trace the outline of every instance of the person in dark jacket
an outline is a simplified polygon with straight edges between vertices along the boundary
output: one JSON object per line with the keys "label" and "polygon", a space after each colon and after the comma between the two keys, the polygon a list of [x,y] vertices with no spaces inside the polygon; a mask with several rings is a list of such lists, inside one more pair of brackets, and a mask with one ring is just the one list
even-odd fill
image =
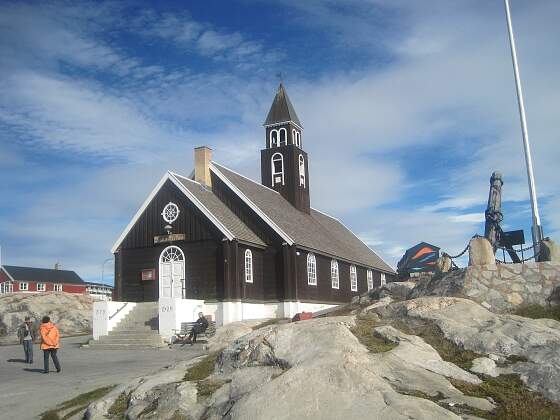
{"label": "person in dark jacket", "polygon": [[29,316],[25,316],[25,322],[18,328],[17,333],[20,342],[23,346],[25,357],[25,363],[33,364],[33,343],[36,339],[36,332],[34,324],[31,320]]}
{"label": "person in dark jacket", "polygon": [[199,317],[192,329],[189,335],[188,339],[192,345],[197,342],[196,341],[197,335],[202,333],[205,332],[209,325],[208,321],[204,316],[203,312],[199,312]]}

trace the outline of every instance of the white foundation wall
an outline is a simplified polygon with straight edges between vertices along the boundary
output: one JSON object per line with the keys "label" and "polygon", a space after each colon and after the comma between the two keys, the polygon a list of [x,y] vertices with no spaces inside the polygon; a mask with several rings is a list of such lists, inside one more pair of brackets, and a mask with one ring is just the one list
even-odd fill
{"label": "white foundation wall", "polygon": [[[217,326],[225,325],[234,322],[245,320],[277,318],[291,318],[299,312],[315,312],[338,306],[330,304],[310,303],[296,301],[294,302],[254,303],[240,302],[219,302],[215,304],[215,318]],[[205,314],[210,311],[205,310]]]}
{"label": "white foundation wall", "polygon": [[170,340],[175,333],[181,329],[181,323],[186,322],[194,322],[198,317],[198,312],[205,312],[204,300],[166,298],[160,298],[158,302],[159,324],[159,332],[162,337],[167,340]]}
{"label": "white foundation wall", "polygon": [[93,338],[97,339],[101,336],[105,336],[135,307],[136,303],[130,302],[104,301],[97,301],[93,303]]}

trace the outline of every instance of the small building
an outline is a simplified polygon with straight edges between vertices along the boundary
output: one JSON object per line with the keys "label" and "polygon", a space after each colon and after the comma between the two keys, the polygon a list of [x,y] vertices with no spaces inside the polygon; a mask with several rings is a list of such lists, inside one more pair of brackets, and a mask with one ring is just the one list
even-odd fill
{"label": "small building", "polygon": [[98,300],[111,301],[112,299],[114,287],[112,286],[101,283],[90,282],[86,282],[86,294],[89,294],[93,299]]}
{"label": "small building", "polygon": [[68,270],[26,267],[2,265],[0,271],[0,294],[21,292],[26,293],[61,292],[83,294],[86,290],[86,285],[83,280],[76,272]]}
{"label": "small building", "polygon": [[292,316],[301,311],[317,311],[344,303],[382,283],[392,281],[396,275],[395,271],[338,219],[311,207],[309,159],[304,146],[303,127],[281,83],[264,124],[264,147],[260,153],[261,183],[257,182],[212,160],[210,147],[195,148],[195,167],[191,175],[182,175],[169,171],[162,178],[133,217],[112,248],[115,259],[115,299],[122,302],[158,302],[161,334],[163,318],[173,317],[172,325],[194,320],[199,309],[214,316],[218,324],[248,319]]}

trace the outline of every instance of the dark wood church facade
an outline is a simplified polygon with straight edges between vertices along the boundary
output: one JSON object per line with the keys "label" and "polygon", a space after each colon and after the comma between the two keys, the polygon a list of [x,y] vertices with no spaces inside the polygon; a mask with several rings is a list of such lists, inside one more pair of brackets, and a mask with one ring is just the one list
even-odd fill
{"label": "dark wood church facade", "polygon": [[310,184],[307,155],[303,147],[302,126],[282,85],[280,85],[265,123],[265,147],[261,152],[261,184],[249,179],[211,160],[211,150],[206,147],[195,148],[195,169],[193,175],[187,177],[171,172],[164,175],[115,244],[112,250],[115,256],[115,292],[118,301],[157,301],[161,298],[204,300],[205,310],[212,313],[224,323],[242,319],[291,316],[302,310],[316,310],[343,303],[385,281],[392,281],[395,274],[392,268],[370,249],[339,221],[310,207]]}

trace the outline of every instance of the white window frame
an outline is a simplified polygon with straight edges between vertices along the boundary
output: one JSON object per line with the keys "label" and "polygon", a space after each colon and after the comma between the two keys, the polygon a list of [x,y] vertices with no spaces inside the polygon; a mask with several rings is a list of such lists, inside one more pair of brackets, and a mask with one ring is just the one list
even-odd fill
{"label": "white window frame", "polygon": [[[271,148],[280,146],[279,145],[279,135],[278,130],[274,129],[273,128],[270,132],[269,137],[269,147]],[[276,135],[276,140],[274,143],[273,138],[273,133],[277,134]]]}
{"label": "white window frame", "polygon": [[386,283],[386,278],[385,273],[381,273],[380,278],[380,282],[381,286],[385,285]]}
{"label": "white window frame", "polygon": [[13,283],[10,281],[6,281],[1,283],[0,284],[0,294],[14,293],[13,292]]}
{"label": "white window frame", "polygon": [[245,282],[248,283],[253,283],[253,264],[252,251],[248,249],[245,252],[245,259],[244,257],[245,265]]}
{"label": "white window frame", "polygon": [[46,290],[46,283],[37,283],[37,292],[45,292]]}
{"label": "white window frame", "polygon": [[[281,185],[285,185],[284,167],[284,163],[283,156],[281,153],[277,152],[272,155],[271,160],[272,187],[273,186],[280,183],[276,181],[276,177],[279,176],[281,177]],[[278,161],[279,159],[281,166],[280,164],[281,168],[280,172],[275,172],[275,161]],[[278,156],[279,158],[278,160],[277,158]]]}
{"label": "white window frame", "polygon": [[372,289],[373,289],[373,273],[371,269],[368,269],[367,272],[367,285],[368,291]]}
{"label": "white window frame", "polygon": [[18,290],[21,291],[29,291],[29,283],[27,282],[19,282],[19,285]]}
{"label": "white window frame", "polygon": [[317,271],[316,258],[314,254],[310,252],[307,256],[307,269],[308,285],[316,286],[317,284]]}
{"label": "white window frame", "polygon": [[53,291],[58,292],[62,292],[63,290],[63,285],[59,283],[53,285]]}
{"label": "white window frame", "polygon": [[339,270],[338,263],[335,259],[331,260],[331,287],[334,289],[339,289],[339,283],[340,285],[339,278]]}
{"label": "white window frame", "polygon": [[357,273],[356,266],[352,265],[350,267],[350,281],[351,291],[357,291],[358,289]]}
{"label": "white window frame", "polygon": [[296,130],[294,129],[292,129],[292,144],[295,145],[296,145]]}
{"label": "white window frame", "polygon": [[[280,128],[278,131],[278,146],[284,146],[288,144],[288,141],[287,132],[286,128]],[[282,139],[282,132],[284,135],[284,141],[280,140]]]}
{"label": "white window frame", "polygon": [[305,159],[303,155],[299,154],[298,160],[299,172],[299,185],[304,187],[305,188],[306,187],[305,164]]}
{"label": "white window frame", "polygon": [[297,147],[301,148],[301,135],[299,131],[296,131],[295,138],[295,143]]}

